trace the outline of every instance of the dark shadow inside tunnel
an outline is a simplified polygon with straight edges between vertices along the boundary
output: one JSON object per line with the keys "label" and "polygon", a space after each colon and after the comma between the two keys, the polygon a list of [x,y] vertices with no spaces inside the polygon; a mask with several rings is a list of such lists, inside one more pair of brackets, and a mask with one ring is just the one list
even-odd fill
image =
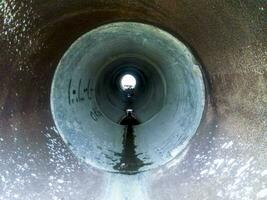
{"label": "dark shadow inside tunnel", "polygon": [[127,113],[120,123],[120,124],[124,126],[123,143],[123,149],[121,153],[117,154],[121,157],[119,163],[116,164],[113,168],[123,174],[132,175],[138,173],[139,169],[145,166],[145,165],[149,165],[152,163],[146,163],[142,160],[137,157],[142,153],[138,154],[137,154],[135,150],[136,149],[135,140],[134,126],[139,125],[140,123],[133,115],[132,110],[127,110]]}
{"label": "dark shadow inside tunnel", "polygon": [[[134,1],[64,0],[59,1],[49,0],[0,0],[0,91],[0,124],[1,176],[0,199],[15,199],[7,195],[22,195],[18,197],[45,199],[49,198],[68,199],[84,198],[101,199],[98,195],[106,192],[108,199],[119,199],[107,192],[105,181],[112,173],[133,174],[138,171],[147,171],[136,176],[147,175],[144,188],[150,195],[150,199],[160,200],[167,199],[176,200],[178,195],[182,199],[216,199],[220,193],[227,199],[266,197],[266,191],[260,192],[266,184],[266,152],[266,26],[266,8],[264,0],[254,1],[221,0],[216,1],[176,0],[138,0]],[[125,98],[117,92],[116,72],[121,75],[120,64],[129,69],[141,79],[140,96],[125,107]],[[67,156],[69,159],[87,164],[93,170],[80,176],[80,163],[73,169],[67,161],[58,162]],[[134,108],[138,121],[120,124],[121,118],[129,107]],[[104,26],[106,37],[106,43],[101,43],[95,31]],[[178,48],[173,52],[172,44],[182,42],[186,48]],[[254,160],[247,166],[247,156],[254,156]],[[234,175],[242,170],[242,180]],[[126,23],[114,32],[120,22]],[[173,53],[177,56],[168,57],[171,62],[164,58]],[[235,167],[228,167],[234,158]],[[171,33],[176,39],[160,31]],[[48,174],[55,176],[52,183]],[[132,194],[133,200],[142,199]],[[62,177],[68,181],[61,185]],[[23,171],[24,164],[30,167]],[[25,154],[22,160],[20,152]],[[125,182],[121,179],[121,188]],[[86,53],[78,50],[84,48]],[[176,51],[183,49],[185,53]],[[38,175],[31,177],[31,173]],[[242,145],[236,146],[239,141]]]}
{"label": "dark shadow inside tunnel", "polygon": [[[71,45],[62,58],[55,73],[52,85],[51,96],[51,107],[54,119],[60,133],[67,143],[71,143],[72,149],[78,157],[85,158],[86,162],[99,168],[114,172],[121,166],[138,167],[142,171],[151,169],[164,164],[179,154],[196,132],[201,120],[205,105],[205,86],[201,66],[187,46],[168,32],[151,25],[133,22],[115,22],[98,27],[83,35]],[[130,73],[136,84],[134,88],[122,89],[121,80]],[[119,122],[127,109],[132,109],[138,118],[138,125],[131,114],[121,121],[127,127],[122,135],[121,126]],[[149,164],[139,162],[146,159]],[[122,152],[122,154],[110,154],[113,152]],[[135,164],[130,162],[135,159]],[[133,125],[135,134],[133,136]],[[101,146],[101,150],[96,147]]]}

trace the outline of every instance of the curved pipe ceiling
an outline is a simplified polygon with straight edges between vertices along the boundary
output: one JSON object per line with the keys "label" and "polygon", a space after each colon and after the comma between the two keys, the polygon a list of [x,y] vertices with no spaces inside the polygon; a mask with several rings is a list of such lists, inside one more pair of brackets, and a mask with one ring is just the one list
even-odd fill
{"label": "curved pipe ceiling", "polygon": [[[229,200],[248,199],[267,199],[267,154],[266,150],[267,140],[267,122],[266,39],[266,1],[197,1],[193,0],[135,1],[118,1],[46,0],[17,1],[2,0],[0,4],[0,126],[0,199],[104,199],[117,200],[132,199],[156,200],[199,199],[225,199]],[[133,174],[113,173],[91,164],[70,148],[70,144],[62,139],[62,133],[51,110],[51,95],[53,78],[63,56],[77,39],[98,27],[117,22],[132,22],[152,26],[164,31],[188,48],[200,66],[203,84],[205,105],[196,131],[185,146],[166,163],[154,150],[147,154],[157,163],[157,157],[161,161],[159,165]],[[140,125],[136,125],[134,134],[158,117],[168,101],[168,80],[160,68],[153,68],[155,63],[143,58],[135,59],[126,57],[139,66],[146,63],[142,70],[137,69],[130,65],[126,66],[140,78],[147,87],[142,87],[141,96],[136,103],[136,111],[140,109]],[[115,93],[116,80],[113,86],[99,80],[96,85],[98,106],[105,119],[119,127],[118,118],[110,108],[109,104],[122,107],[116,98],[123,99]],[[154,138],[149,136],[141,141],[135,136],[136,153],[150,152],[150,144],[163,143],[156,133]],[[166,120],[154,124],[151,128],[165,125],[176,131],[173,121],[176,117],[165,115]],[[87,112],[81,105],[66,112],[70,117]],[[105,78],[110,71],[104,70],[97,77],[101,80],[115,81]],[[164,97],[150,105],[151,96],[160,94]],[[112,76],[122,72],[116,63],[110,61],[109,66],[119,69]],[[157,85],[159,93],[145,93],[155,90],[155,80],[160,80]],[[175,137],[169,139],[166,145],[175,143]],[[103,95],[108,95],[110,102],[104,101]],[[148,101],[147,106],[142,108],[143,99]],[[143,78],[153,72],[152,79]],[[75,67],[76,73],[87,77]],[[184,134],[190,126],[184,125]],[[142,148],[138,150],[138,144],[142,144]],[[149,109],[145,115],[144,108]],[[100,55],[94,55],[95,60]],[[194,87],[198,92],[200,87]],[[79,77],[75,81],[79,84]],[[106,94],[102,91],[106,87]]]}

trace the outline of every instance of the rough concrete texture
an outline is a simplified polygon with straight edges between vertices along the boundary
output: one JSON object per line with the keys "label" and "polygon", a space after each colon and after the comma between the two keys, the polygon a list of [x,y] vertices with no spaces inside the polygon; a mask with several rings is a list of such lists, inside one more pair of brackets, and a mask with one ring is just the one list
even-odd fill
{"label": "rough concrete texture", "polygon": [[[205,199],[250,200],[267,198],[267,101],[266,26],[266,1],[206,0],[186,0],[120,1],[98,0],[94,1],[50,0],[16,0],[2,0],[0,6],[0,116],[0,199],[119,199],[192,200]],[[95,27],[108,22],[122,20],[140,21],[156,25],[178,36],[191,47],[199,58],[208,78],[207,85],[208,94],[206,112],[197,134],[192,140],[183,153],[165,166],[134,176],[114,175],[97,170],[77,161],[58,135],[52,119],[49,100],[51,83],[54,71],[61,57],[71,43],[84,33]]]}
{"label": "rough concrete texture", "polygon": [[[135,137],[136,153],[146,164],[139,169],[145,171],[165,164],[178,155],[196,132],[202,117],[205,104],[205,88],[200,66],[187,47],[171,35],[151,25],[129,22],[117,22],[101,26],[87,33],[74,42],[62,58],[54,75],[51,92],[51,109],[56,126],[65,142],[70,146],[75,155],[92,166],[108,171],[117,172],[114,168],[120,161],[123,144],[124,127],[118,123],[125,114],[125,102],[121,100],[123,98],[113,81],[126,67],[125,61],[132,63],[138,59],[137,66],[127,68],[131,70],[138,70],[145,82],[141,84],[141,92],[136,91],[135,98],[132,104],[134,112],[141,124],[134,127]],[[145,64],[140,63],[141,58],[147,60]],[[116,64],[123,60],[123,64]]]}

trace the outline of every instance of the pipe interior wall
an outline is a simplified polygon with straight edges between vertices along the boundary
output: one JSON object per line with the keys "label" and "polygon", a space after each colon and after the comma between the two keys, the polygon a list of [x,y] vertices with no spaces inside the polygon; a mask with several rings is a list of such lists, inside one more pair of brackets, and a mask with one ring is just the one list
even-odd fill
{"label": "pipe interior wall", "polygon": [[[0,198],[5,199],[114,199],[119,200],[153,199],[157,200],[198,199],[267,199],[267,149],[267,92],[266,13],[266,1],[247,1],[173,0],[133,1],[127,0],[111,1],[93,0],[87,1],[55,0],[1,0],[0,5],[0,162]],[[63,141],[55,125],[50,108],[50,95],[53,76],[60,60],[72,43],[82,35],[101,25],[119,21],[135,21],[160,27],[176,37],[189,47],[200,62],[205,76],[206,105],[200,126],[182,153],[166,164],[146,172],[130,176],[105,172],[79,161]]]}

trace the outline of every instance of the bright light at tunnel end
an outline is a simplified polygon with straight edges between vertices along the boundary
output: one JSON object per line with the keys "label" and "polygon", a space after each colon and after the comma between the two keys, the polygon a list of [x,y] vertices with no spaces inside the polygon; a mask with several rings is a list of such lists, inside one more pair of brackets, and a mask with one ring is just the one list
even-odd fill
{"label": "bright light at tunnel end", "polygon": [[120,85],[122,90],[133,89],[135,88],[136,84],[136,79],[133,75],[129,74],[124,74],[126,75],[123,75],[120,81]]}
{"label": "bright light at tunnel end", "polygon": [[[82,38],[78,40],[66,51],[55,72],[51,88],[51,109],[54,121],[59,132],[64,141],[78,158],[93,167],[109,172],[134,174],[150,170],[164,165],[178,156],[184,150],[195,133],[200,124],[205,104],[205,88],[200,66],[196,64],[196,60],[187,47],[176,38],[161,29],[145,24],[130,22],[118,22],[101,26],[85,34]],[[141,125],[134,126],[134,134],[130,137],[132,142],[126,143],[124,131],[127,127],[119,126],[118,123],[125,114],[127,108],[134,109],[134,113]],[[99,49],[106,50],[103,56],[93,56],[98,53]],[[96,46],[88,45],[93,42],[91,38],[99,38]],[[114,45],[114,38],[119,41],[121,45]],[[144,38],[148,40],[145,46],[142,42]],[[127,45],[129,41],[134,41],[131,47]],[[111,58],[115,58],[111,63],[105,62]],[[113,48],[102,49],[103,45]],[[114,52],[123,52],[119,55],[114,55]],[[169,53],[170,46],[174,53]],[[134,162],[128,161],[133,156]],[[134,95],[134,98],[124,98]],[[129,165],[124,165],[127,160]],[[154,49],[155,53],[149,50]],[[120,34],[115,30],[119,30]]]}

